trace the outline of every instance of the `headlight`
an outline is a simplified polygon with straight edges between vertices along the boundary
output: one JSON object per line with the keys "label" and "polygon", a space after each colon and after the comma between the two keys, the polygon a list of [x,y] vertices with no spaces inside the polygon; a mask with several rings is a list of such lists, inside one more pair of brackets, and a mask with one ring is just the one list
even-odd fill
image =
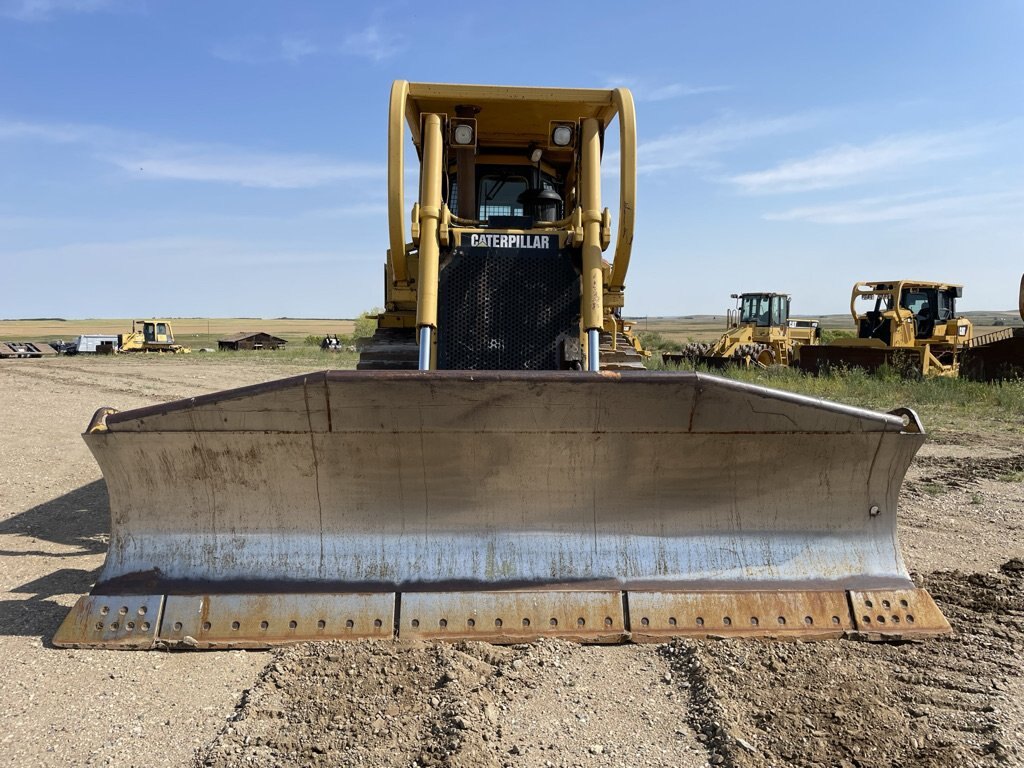
{"label": "headlight", "polygon": [[473,143],[473,129],[471,125],[463,123],[455,126],[454,133],[454,140],[456,144],[463,145],[469,145]]}
{"label": "headlight", "polygon": [[552,141],[556,146],[563,147],[567,146],[571,143],[573,132],[571,126],[561,125],[554,128],[552,135]]}

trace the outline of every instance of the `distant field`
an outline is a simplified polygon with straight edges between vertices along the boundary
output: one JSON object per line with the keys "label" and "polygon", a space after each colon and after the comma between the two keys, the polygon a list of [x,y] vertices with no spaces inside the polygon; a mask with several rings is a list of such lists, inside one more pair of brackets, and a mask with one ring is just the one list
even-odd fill
{"label": "distant field", "polygon": [[[243,331],[264,331],[284,339],[294,346],[301,345],[307,336],[328,334],[347,335],[354,331],[354,319],[321,319],[299,318],[270,319],[250,318],[170,318],[177,341],[195,349],[206,347],[216,349],[218,339]],[[0,320],[0,340],[45,341],[60,339],[67,341],[82,334],[110,334],[123,333],[131,330],[131,319],[106,319],[36,320]],[[632,317],[635,330],[657,333],[667,340],[683,343],[690,341],[709,341],[718,338],[725,329],[725,318],[724,314],[668,317]],[[976,335],[994,330],[998,321],[1005,326],[1021,326],[1022,322],[1016,311],[977,311],[964,314],[974,322]],[[820,316],[799,315],[805,318],[819,320],[823,329],[853,330],[852,320],[847,313]]]}
{"label": "distant field", "polygon": [[[263,331],[284,339],[291,344],[301,344],[307,335],[348,335],[354,331],[354,319],[302,319],[220,318],[170,318],[177,342],[195,348],[207,347],[216,349],[218,339],[240,332]],[[47,341],[58,339],[68,341],[82,334],[113,334],[130,332],[133,319],[107,319],[38,320],[0,320],[0,340]]]}

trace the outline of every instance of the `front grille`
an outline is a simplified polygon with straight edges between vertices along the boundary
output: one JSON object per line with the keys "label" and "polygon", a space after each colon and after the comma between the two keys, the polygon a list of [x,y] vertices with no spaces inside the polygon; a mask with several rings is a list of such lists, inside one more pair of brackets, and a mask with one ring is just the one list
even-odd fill
{"label": "front grille", "polygon": [[440,274],[438,314],[438,368],[450,370],[551,370],[559,368],[559,337],[574,338],[579,333],[580,279],[566,252],[510,248],[469,248],[455,250]]}

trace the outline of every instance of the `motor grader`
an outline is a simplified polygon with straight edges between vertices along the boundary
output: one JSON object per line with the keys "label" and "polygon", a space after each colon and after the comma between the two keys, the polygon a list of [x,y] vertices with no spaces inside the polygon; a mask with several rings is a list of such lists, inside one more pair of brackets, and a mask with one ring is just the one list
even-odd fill
{"label": "motor grader", "polygon": [[874,371],[886,366],[910,377],[958,375],[961,355],[974,336],[971,321],[956,314],[956,300],[962,296],[962,286],[948,283],[913,280],[859,282],[852,287],[851,310],[857,334],[855,338],[840,338],[826,345],[807,349],[800,357],[800,368],[814,373],[842,367]]}
{"label": "motor grader", "polygon": [[[388,112],[388,252],[385,264],[385,305],[374,346],[363,351],[359,370],[322,371],[138,409],[97,411],[83,436],[102,469],[110,497],[111,533],[106,562],[91,593],[78,600],[54,638],[55,645],[112,648],[235,648],[337,638],[438,638],[518,642],[547,635],[590,642],[646,641],[675,636],[837,637],[846,634],[925,635],[949,631],[931,598],[911,581],[896,544],[896,506],[902,478],[925,433],[910,410],[878,413],[692,372],[649,372],[629,367],[638,357],[620,318],[633,239],[636,190],[636,139],[633,100],[627,89],[566,89],[395,82]],[[618,129],[618,216],[602,208],[600,167],[604,137]],[[403,203],[406,129],[416,149],[421,177],[410,219]]]}
{"label": "motor grader", "polygon": [[726,311],[726,332],[715,342],[695,342],[685,345],[682,350],[662,352],[663,363],[678,365],[684,361],[717,367],[730,364],[765,368],[772,365],[788,366],[794,363],[803,345],[820,343],[820,330],[817,321],[796,319],[789,316],[791,295],[771,292],[732,294],[731,298],[736,299],[736,307]]}

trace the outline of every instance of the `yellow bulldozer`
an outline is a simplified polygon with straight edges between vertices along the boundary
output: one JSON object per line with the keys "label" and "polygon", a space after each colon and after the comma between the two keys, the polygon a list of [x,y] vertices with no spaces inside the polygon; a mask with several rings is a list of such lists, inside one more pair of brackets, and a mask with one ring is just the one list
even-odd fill
{"label": "yellow bulldozer", "polygon": [[796,361],[801,347],[808,344],[819,344],[820,332],[818,321],[790,318],[791,295],[769,292],[752,293],[732,294],[731,298],[736,299],[736,307],[726,311],[726,332],[715,342],[689,342],[679,351],[667,351],[662,353],[663,362],[678,365],[685,361],[715,367],[731,364],[764,367],[775,365],[790,366]]}
{"label": "yellow bulldozer", "polygon": [[125,353],[132,352],[160,352],[181,354],[191,352],[188,347],[175,343],[171,322],[164,319],[133,320],[131,332],[120,336],[117,352]]}
{"label": "yellow bulldozer", "polygon": [[837,368],[859,368],[873,372],[884,365],[909,377],[931,376],[958,376],[962,353],[972,340],[973,328],[970,320],[956,314],[956,300],[962,296],[962,286],[948,283],[913,280],[858,282],[852,289],[851,310],[857,335],[853,338],[840,338],[826,345],[804,350],[800,357],[800,368],[814,373]]}
{"label": "yellow bulldozer", "polygon": [[[636,179],[636,130],[632,97],[627,89],[567,89],[396,82],[391,90],[388,137],[389,250],[385,265],[385,307],[374,344],[364,348],[359,370],[323,371],[134,410],[99,409],[84,434],[110,490],[111,534],[106,561],[92,592],[77,602],[53,639],[57,646],[116,648],[238,648],[337,638],[434,638],[518,642],[549,636],[592,642],[646,641],[675,636],[757,636],[929,635],[950,629],[928,594],[911,581],[896,544],[896,505],[904,472],[925,438],[922,424],[910,410],[877,413],[698,373],[633,370],[639,356],[620,317],[633,238]],[[602,208],[600,166],[604,136],[618,127],[618,216]],[[403,202],[405,130],[411,133],[420,169],[418,196],[409,220]]]}

